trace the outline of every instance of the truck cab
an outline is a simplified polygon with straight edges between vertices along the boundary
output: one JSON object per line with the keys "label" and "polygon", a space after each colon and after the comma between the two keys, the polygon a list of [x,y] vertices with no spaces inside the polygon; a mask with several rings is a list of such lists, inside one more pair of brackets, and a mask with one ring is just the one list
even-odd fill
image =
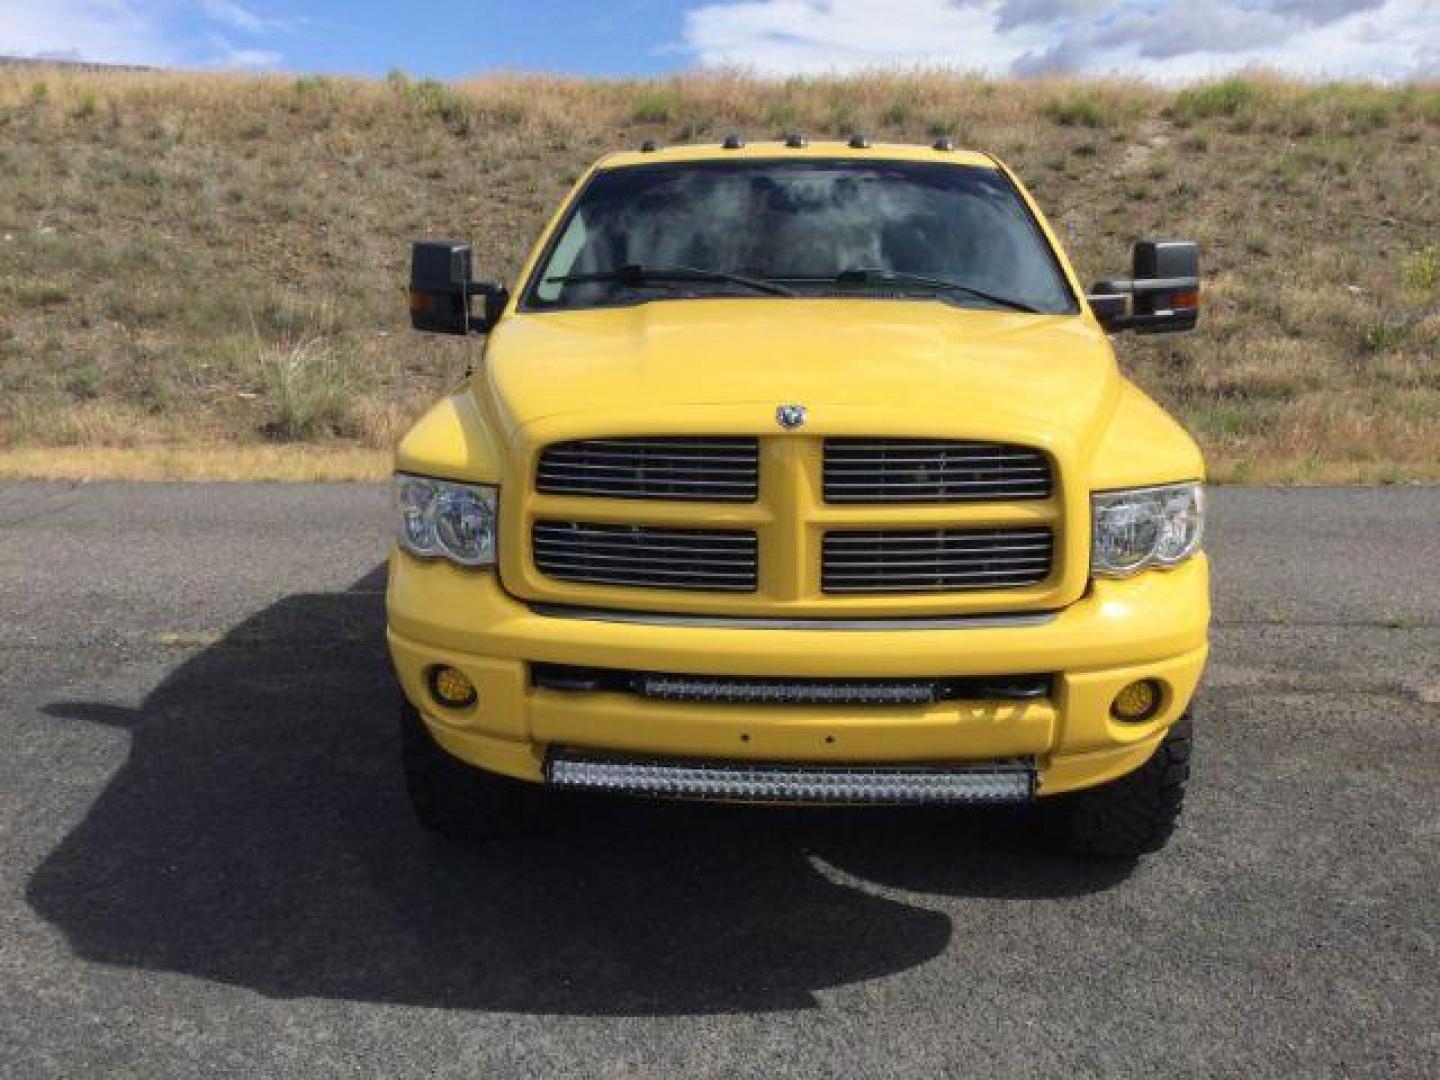
{"label": "truck cab", "polygon": [[1191,739],[1190,705],[1206,659],[1209,615],[1202,458],[1190,436],[1119,370],[1108,335],[1189,330],[1197,323],[1199,283],[1196,246],[1171,240],[1136,244],[1131,274],[1084,289],[1034,199],[997,158],[953,148],[789,139],[609,154],[582,176],[541,235],[512,288],[475,280],[467,245],[434,239],[413,246],[411,324],[427,332],[485,335],[466,385],[424,414],[396,450],[397,543],[388,571],[388,645],[403,693],[402,748],[409,790],[421,823],[447,833],[482,834],[525,828],[548,791],[799,804],[1012,803],[1033,806],[1049,835],[1071,851],[1130,858],[1164,845],[1180,813]]}

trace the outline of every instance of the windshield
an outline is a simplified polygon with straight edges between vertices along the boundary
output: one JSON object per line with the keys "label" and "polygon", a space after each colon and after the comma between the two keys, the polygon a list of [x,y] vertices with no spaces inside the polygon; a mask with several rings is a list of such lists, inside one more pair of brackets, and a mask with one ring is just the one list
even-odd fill
{"label": "windshield", "polygon": [[1078,309],[1050,248],[1015,189],[1003,175],[990,168],[924,162],[813,160],[706,161],[631,167],[599,172],[587,185],[557,231],[530,284],[524,305],[530,310],[567,309],[700,296],[851,296],[923,297],[967,306],[1072,313]]}

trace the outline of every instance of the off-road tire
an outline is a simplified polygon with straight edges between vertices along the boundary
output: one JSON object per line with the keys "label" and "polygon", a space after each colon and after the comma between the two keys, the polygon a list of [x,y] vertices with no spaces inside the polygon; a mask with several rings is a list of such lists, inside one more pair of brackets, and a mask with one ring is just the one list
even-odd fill
{"label": "off-road tire", "polygon": [[455,758],[434,741],[416,709],[406,700],[400,706],[401,754],[408,795],[417,820],[425,829],[451,838],[472,840],[508,836],[527,831],[536,825],[543,796],[538,786],[487,772]]}
{"label": "off-road tire", "polygon": [[1193,725],[1188,713],[1173,726],[1153,755],[1138,769],[1109,783],[1041,801],[1042,822],[1050,839],[1072,854],[1109,858],[1133,858],[1162,849],[1173,832],[1182,809],[1185,785],[1189,775]]}

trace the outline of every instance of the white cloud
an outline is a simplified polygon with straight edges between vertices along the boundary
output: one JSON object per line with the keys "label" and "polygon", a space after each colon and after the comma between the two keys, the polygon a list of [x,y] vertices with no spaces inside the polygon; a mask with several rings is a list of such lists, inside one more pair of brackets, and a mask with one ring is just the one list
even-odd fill
{"label": "white cloud", "polygon": [[260,33],[275,25],[274,21],[258,14],[234,0],[201,0],[200,7],[211,19],[237,30],[249,33]]}
{"label": "white cloud", "polygon": [[0,54],[52,58],[81,58],[91,61],[165,65],[179,62],[179,51],[167,36],[153,6],[138,0],[51,0],[47,3],[24,1],[0,6]]}
{"label": "white cloud", "polygon": [[1136,74],[1159,80],[1189,79],[1252,66],[1272,67],[1305,76],[1370,77],[1391,80],[1434,76],[1440,51],[1440,0],[1124,0],[1115,4],[1089,0],[710,0],[687,15],[684,45],[702,66],[744,67],[768,74],[813,73],[886,66],[935,66],[1000,74],[1054,71]]}
{"label": "white cloud", "polygon": [[[989,11],[939,0],[726,0],[702,5],[686,16],[685,41],[702,65],[741,67],[768,73],[815,73],[888,64],[941,65],[980,70],[999,70],[1021,53],[1026,46],[999,32]],[[1031,44],[1044,45],[1043,39],[1033,35]]]}
{"label": "white cloud", "polygon": [[[260,14],[237,0],[0,0],[0,55],[181,67],[274,68],[284,59],[264,38],[289,29],[289,23]],[[214,31],[221,26],[247,40],[238,47]]]}
{"label": "white cloud", "polygon": [[223,68],[229,70],[273,70],[282,64],[283,57],[281,53],[274,50],[236,46],[224,38],[218,36],[213,39],[214,47],[211,54],[198,66]]}

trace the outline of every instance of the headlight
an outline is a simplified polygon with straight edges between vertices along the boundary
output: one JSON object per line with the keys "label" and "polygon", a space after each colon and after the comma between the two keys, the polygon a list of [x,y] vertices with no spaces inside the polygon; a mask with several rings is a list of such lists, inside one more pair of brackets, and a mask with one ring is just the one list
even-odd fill
{"label": "headlight", "polygon": [[1198,551],[1203,531],[1204,507],[1203,486],[1197,482],[1097,493],[1092,495],[1093,539],[1091,569],[1094,574],[1112,577],[1128,576],[1152,566],[1169,567],[1182,561]]}
{"label": "headlight", "polygon": [[397,508],[400,517],[398,538],[401,548],[420,557],[442,557],[464,566],[493,566],[496,558],[497,488],[458,483],[401,474],[395,476]]}

